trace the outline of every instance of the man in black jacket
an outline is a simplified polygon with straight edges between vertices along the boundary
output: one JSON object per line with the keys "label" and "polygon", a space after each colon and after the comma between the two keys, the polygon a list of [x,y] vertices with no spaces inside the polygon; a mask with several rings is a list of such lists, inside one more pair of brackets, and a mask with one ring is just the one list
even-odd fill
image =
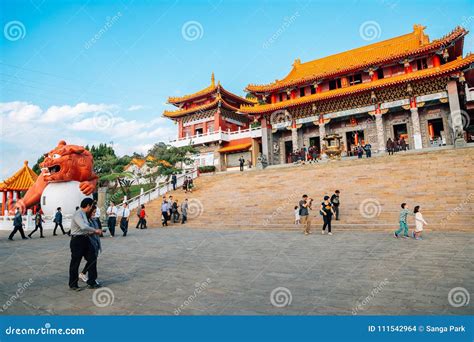
{"label": "man in black jacket", "polygon": [[27,239],[27,238],[24,233],[23,227],[22,218],[19,208],[17,208],[15,212],[13,223],[14,228],[8,239],[12,241],[13,241],[13,236],[19,231],[22,237],[22,239]]}
{"label": "man in black jacket", "polygon": [[336,220],[339,220],[339,214],[340,198],[339,200],[340,191],[338,190],[337,189],[333,195],[332,195],[330,200],[333,206],[334,212],[335,212]]}

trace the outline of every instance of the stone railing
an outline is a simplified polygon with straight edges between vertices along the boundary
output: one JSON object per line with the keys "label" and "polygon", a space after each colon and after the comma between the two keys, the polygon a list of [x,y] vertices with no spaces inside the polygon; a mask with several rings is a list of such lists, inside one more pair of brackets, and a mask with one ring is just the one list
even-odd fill
{"label": "stone railing", "polygon": [[178,147],[203,144],[217,141],[219,142],[226,141],[226,142],[239,139],[248,138],[254,138],[261,137],[261,127],[252,128],[241,130],[240,128],[236,131],[229,131],[231,130],[224,131],[220,129],[214,132],[208,131],[206,133],[189,136],[169,141],[172,146]]}

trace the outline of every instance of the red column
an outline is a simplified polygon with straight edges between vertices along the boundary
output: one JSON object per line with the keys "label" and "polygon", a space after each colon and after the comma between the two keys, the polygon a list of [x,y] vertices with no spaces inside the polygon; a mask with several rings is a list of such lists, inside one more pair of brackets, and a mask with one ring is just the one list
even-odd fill
{"label": "red column", "polygon": [[275,93],[274,93],[272,94],[271,95],[271,103],[276,103],[276,100],[277,98]]}
{"label": "red column", "polygon": [[416,101],[415,97],[411,97],[410,100],[410,108],[417,108]]}
{"label": "red column", "polygon": [[195,124],[193,124],[189,127],[191,127],[191,136],[194,136],[196,134],[195,131]]}
{"label": "red column", "polygon": [[7,198],[7,194],[4,190],[2,193],[2,211],[0,216],[3,216],[5,211],[7,207],[6,208]]}
{"label": "red column", "polygon": [[371,77],[371,81],[375,81],[378,80],[378,74],[377,72],[373,72]]}
{"label": "red column", "polygon": [[265,116],[262,116],[260,120],[261,124],[261,128],[266,128],[268,127],[267,120]]}
{"label": "red column", "polygon": [[296,90],[292,90],[291,93],[290,97],[291,99],[295,99],[296,97]]}
{"label": "red column", "polygon": [[221,120],[220,113],[220,109],[217,109],[214,115],[214,131],[217,132],[221,126]]}
{"label": "red column", "polygon": [[207,122],[203,122],[203,134],[207,134]]}
{"label": "red column", "polygon": [[441,64],[440,60],[440,56],[436,54],[433,57],[433,67],[439,67]]}
{"label": "red column", "polygon": [[404,65],[404,69],[405,73],[411,73],[412,71],[412,67],[410,63],[409,62],[405,62]]}
{"label": "red column", "polygon": [[184,136],[183,127],[183,123],[181,118],[179,119],[178,120],[178,138],[183,138]]}
{"label": "red column", "polygon": [[322,91],[322,85],[320,84],[318,84],[316,88],[316,93],[321,93]]}

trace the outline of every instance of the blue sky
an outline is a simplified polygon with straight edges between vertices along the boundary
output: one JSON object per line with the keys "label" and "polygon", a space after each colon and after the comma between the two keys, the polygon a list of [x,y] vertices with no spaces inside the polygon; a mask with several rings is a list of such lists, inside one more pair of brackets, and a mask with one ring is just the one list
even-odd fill
{"label": "blue sky", "polygon": [[[0,38],[0,116],[1,120],[0,179],[8,176],[22,165],[23,160],[29,160],[32,165],[41,154],[51,149],[60,139],[79,144],[113,142],[118,153],[145,152],[154,142],[165,141],[177,134],[173,123],[161,117],[162,111],[170,106],[165,103],[168,96],[182,95],[199,90],[209,84],[212,71],[228,90],[243,95],[243,88],[250,83],[268,83],[287,74],[296,57],[303,62],[411,32],[414,23],[424,24],[431,39],[438,38],[460,25],[472,30],[474,19],[474,1],[405,1],[399,0],[349,1],[222,1],[218,0],[208,1],[49,1],[41,0],[19,1],[3,0],[0,6],[0,23],[4,33]],[[471,33],[465,41],[464,52],[474,51]]]}

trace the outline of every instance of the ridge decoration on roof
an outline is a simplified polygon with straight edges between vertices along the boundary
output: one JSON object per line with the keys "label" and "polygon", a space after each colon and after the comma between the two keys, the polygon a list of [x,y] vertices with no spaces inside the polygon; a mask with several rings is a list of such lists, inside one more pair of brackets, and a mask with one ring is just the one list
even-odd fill
{"label": "ridge decoration on roof", "polygon": [[20,169],[12,176],[0,183],[0,191],[25,191],[29,189],[35,182],[38,176],[28,165],[28,161],[25,161],[23,167]]}
{"label": "ridge decoration on roof", "polygon": [[170,105],[171,104],[178,106],[183,103],[188,101],[209,95],[215,93],[219,93],[224,94],[237,100],[245,103],[252,104],[253,102],[252,100],[246,99],[224,89],[218,80],[217,85],[215,82],[215,77],[213,72],[211,78],[211,84],[207,87],[197,92],[179,97],[169,97],[167,101]]}
{"label": "ridge decoration on roof", "polygon": [[465,58],[459,57],[455,60],[434,68],[430,68],[401,75],[359,84],[352,86],[315,94],[288,100],[271,104],[266,104],[251,106],[241,106],[239,112],[250,114],[258,114],[309,103],[358,93],[377,89],[383,87],[391,86],[417,80],[430,78],[447,74],[464,69],[474,63],[474,54],[468,54]]}
{"label": "ridge decoration on roof", "polygon": [[205,104],[187,109],[181,109],[173,111],[164,111],[163,116],[171,118],[175,118],[183,116],[187,114],[199,111],[203,111],[214,107],[219,105],[234,111],[238,111],[240,109],[230,104],[223,99],[219,93],[214,100],[212,102]]}
{"label": "ridge decoration on roof", "polygon": [[414,25],[413,32],[386,40],[339,53],[304,63],[301,63],[299,59],[296,59],[290,72],[285,78],[266,85],[261,85],[249,84],[245,90],[254,93],[263,93],[282,89],[310,82],[316,82],[353,71],[377,66],[389,62],[394,62],[402,60],[406,58],[431,51],[435,51],[445,47],[463,37],[469,32],[461,27],[456,27],[453,31],[441,38],[430,42],[428,36],[424,32],[425,27],[418,25]]}

